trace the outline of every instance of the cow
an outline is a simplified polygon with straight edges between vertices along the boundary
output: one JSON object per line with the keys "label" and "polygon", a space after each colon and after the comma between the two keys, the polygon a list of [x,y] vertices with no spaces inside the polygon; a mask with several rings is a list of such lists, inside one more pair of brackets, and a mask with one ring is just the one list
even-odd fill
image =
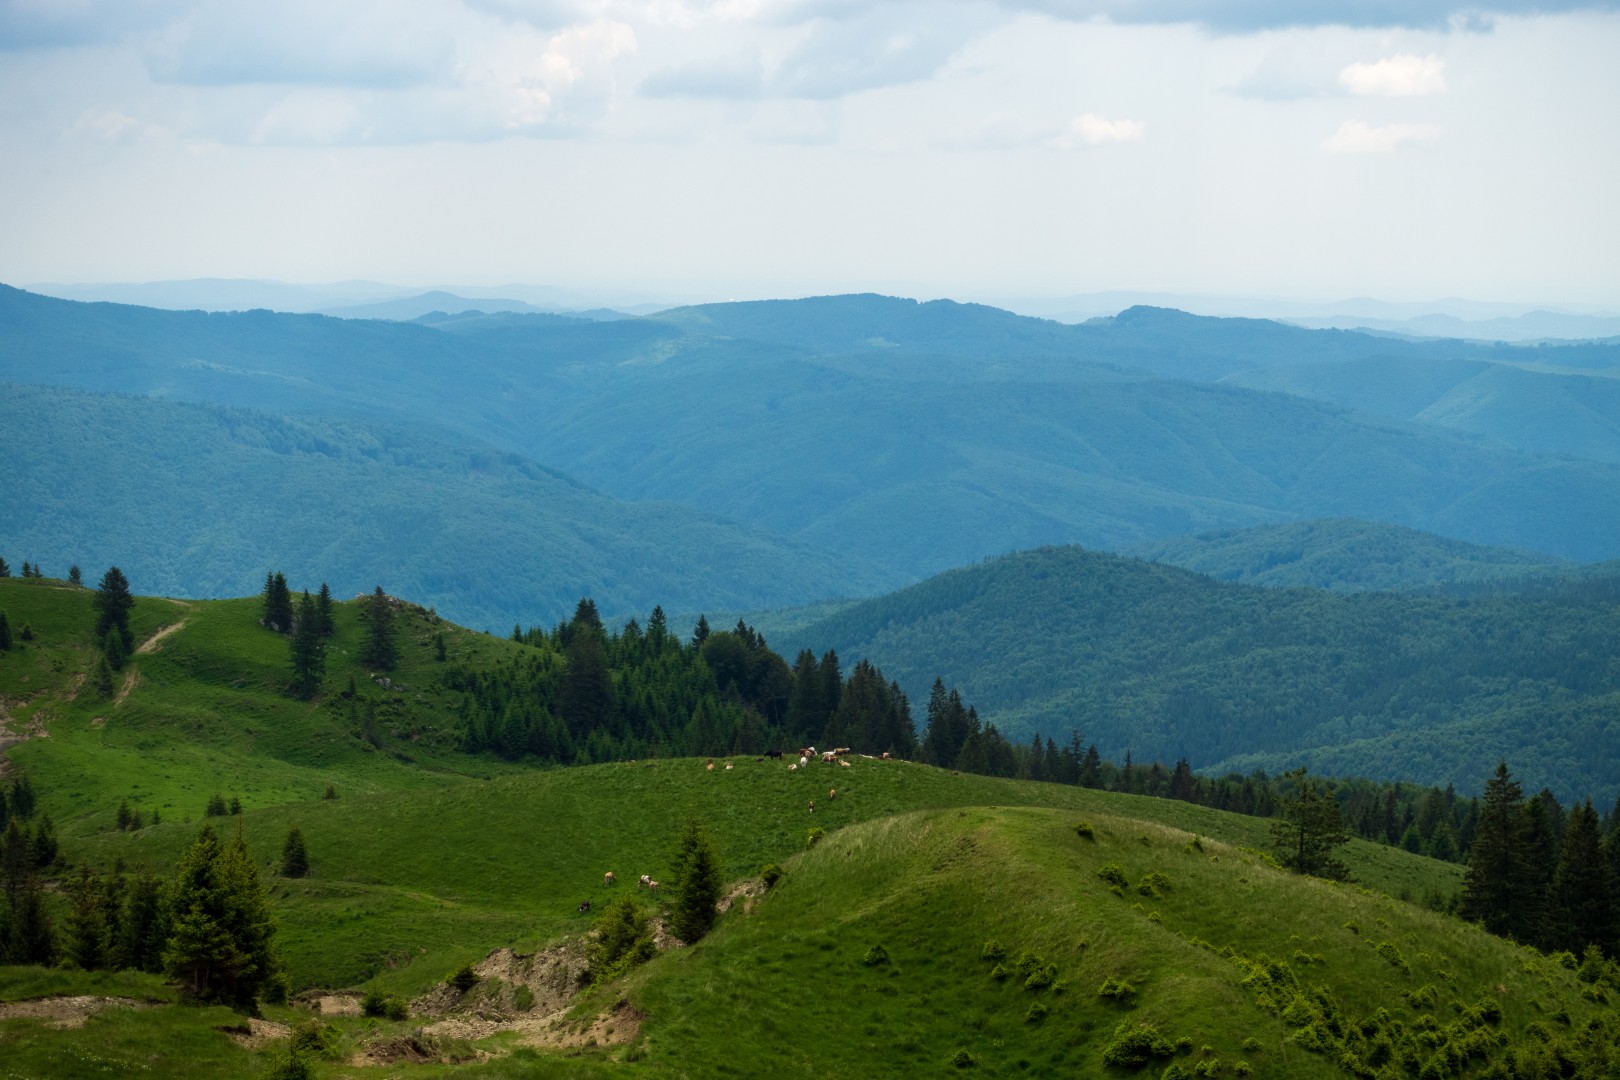
{"label": "cow", "polygon": [[588,913],[591,909],[591,901],[588,898],[579,904],[577,910],[581,913]]}
{"label": "cow", "polygon": [[883,752],[881,755],[881,760],[890,760],[890,752]]}
{"label": "cow", "polygon": [[838,759],[838,764],[842,767],[853,767],[849,761],[842,759]]}
{"label": "cow", "polygon": [[808,804],[808,812],[813,813],[815,809],[814,801],[810,800]]}
{"label": "cow", "polygon": [[809,760],[807,756],[801,755],[798,763],[799,767],[807,767]]}
{"label": "cow", "polygon": [[604,887],[609,887],[616,884],[616,878],[614,872],[610,871],[605,872],[603,881]]}
{"label": "cow", "polygon": [[779,760],[783,757],[783,751],[779,750],[767,750],[764,755],[767,758]]}
{"label": "cow", "polygon": [[726,771],[732,770],[734,766],[733,763],[728,761],[726,762],[724,767]]}
{"label": "cow", "polygon": [[643,874],[639,876],[638,887],[649,887],[652,883],[651,875]]}
{"label": "cow", "polygon": [[788,767],[789,771],[793,771],[797,770],[799,766],[796,764],[790,764]]}
{"label": "cow", "polygon": [[829,794],[828,796],[829,800],[835,799],[837,795],[836,789],[829,789]]}
{"label": "cow", "polygon": [[650,880],[649,878],[648,887],[652,894],[656,895],[658,892],[661,884],[655,880]]}
{"label": "cow", "polygon": [[835,751],[822,752],[821,759],[822,763],[827,764],[833,763],[837,759]]}
{"label": "cow", "polygon": [[711,758],[706,764],[706,770],[713,771],[715,767],[713,760]]}

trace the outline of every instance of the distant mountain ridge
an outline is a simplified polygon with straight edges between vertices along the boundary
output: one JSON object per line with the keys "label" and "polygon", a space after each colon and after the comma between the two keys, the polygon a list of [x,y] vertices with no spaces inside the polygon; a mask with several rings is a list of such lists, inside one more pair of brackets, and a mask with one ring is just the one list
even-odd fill
{"label": "distant mountain ridge", "polygon": [[1272,587],[1305,587],[1344,591],[1394,590],[1399,591],[1427,590],[1456,584],[1514,580],[1541,571],[1551,571],[1572,565],[1539,553],[1469,544],[1402,527],[1350,519],[1321,519],[1214,532],[1137,546],[1123,551],[1124,555],[1177,566],[1220,580]]}

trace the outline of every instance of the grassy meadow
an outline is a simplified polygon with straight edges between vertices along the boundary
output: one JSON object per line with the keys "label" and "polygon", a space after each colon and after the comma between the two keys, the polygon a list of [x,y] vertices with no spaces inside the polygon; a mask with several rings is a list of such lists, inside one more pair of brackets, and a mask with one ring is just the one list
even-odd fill
{"label": "grassy meadow", "polygon": [[[1179,802],[955,773],[905,762],[854,757],[850,768],[745,758],[624,762],[568,769],[527,769],[455,750],[456,698],[435,679],[444,662],[498,663],[522,646],[407,612],[402,663],[384,686],[356,664],[361,631],[354,605],[341,603],[322,701],[289,698],[285,641],[257,626],[258,601],[138,601],[131,622],[138,642],[173,629],[127,663],[110,698],[94,690],[89,590],[0,579],[0,610],[35,639],[0,659],[0,699],[10,731],[35,733],[8,753],[33,778],[70,862],[170,871],[196,834],[210,793],[242,799],[242,816],[211,819],[216,828],[241,828],[269,886],[282,956],[295,994],[372,989],[414,1000],[499,947],[525,954],[582,937],[591,925],[579,902],[598,906],[644,873],[666,881],[681,820],[696,814],[714,835],[727,880],[756,885],[696,947],[670,949],[620,981],[587,989],[573,1008],[581,1023],[618,1010],[640,1024],[636,1037],[562,1049],[531,1046],[514,1030],[438,1039],[416,1034],[429,1019],[334,1018],[330,1054],[312,1059],[318,1077],[423,1077],[936,1075],[971,1068],[983,1075],[1155,1075],[1180,1062],[1187,1075],[1340,1076],[1343,1051],[1312,1042],[1364,1022],[1398,1049],[1431,1031],[1430,1055],[1482,999],[1499,1003],[1494,1031],[1518,1041],[1535,1021],[1576,1029],[1602,1008],[1563,966],[1406,900],[1459,888],[1461,868],[1355,840],[1344,851],[1357,883],[1335,884],[1279,872],[1265,855],[1269,823]],[[0,1077],[107,1076],[241,1077],[264,1073],[277,1044],[243,1045],[241,1015],[175,1004],[175,992],[153,976],[0,967],[0,1003],[69,995],[109,995],[150,1005],[99,1011],[72,1029],[0,1011]],[[1168,1054],[1129,1069],[1104,1063],[1106,1048],[1146,1024],[1162,1035]],[[352,1063],[361,1048],[423,1038],[456,1063],[395,1057],[382,1069]],[[282,841],[295,824],[307,841],[312,875],[293,881],[275,876]],[[162,823],[123,833],[112,824],[119,800]],[[298,1025],[312,1015],[299,1004],[265,1007],[265,1020]],[[762,866],[785,868],[774,890],[756,884]],[[365,698],[375,709],[374,740],[365,733]],[[447,661],[437,660],[434,634],[445,634]]]}

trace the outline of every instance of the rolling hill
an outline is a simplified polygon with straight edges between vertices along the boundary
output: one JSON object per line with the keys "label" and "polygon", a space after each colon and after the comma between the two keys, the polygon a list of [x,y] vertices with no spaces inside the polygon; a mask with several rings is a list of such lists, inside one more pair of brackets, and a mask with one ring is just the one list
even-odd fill
{"label": "rolling hill", "polygon": [[246,410],[49,388],[9,386],[0,398],[0,429],[7,431],[8,489],[0,545],[10,562],[37,561],[61,577],[74,562],[89,570],[119,562],[139,589],[182,597],[240,596],[261,589],[266,571],[280,568],[305,585],[327,581],[340,597],[368,591],[379,583],[474,626],[504,631],[516,623],[547,623],[570,612],[580,596],[591,595],[608,613],[648,612],[654,604],[750,606],[790,603],[897,583],[895,576],[667,501],[617,501],[523,458],[425,425],[273,417]]}
{"label": "rolling hill", "polygon": [[[840,795],[807,812],[828,774],[740,756],[733,771],[677,758],[536,771],[447,751],[437,733],[456,711],[438,676],[451,662],[508,668],[533,650],[407,612],[401,663],[385,685],[352,658],[363,631],[354,604],[339,604],[326,702],[285,697],[282,639],[255,624],[256,601],[136,601],[131,626],[141,644],[110,699],[86,687],[92,618],[87,592],[44,579],[0,581],[0,602],[36,630],[24,648],[0,655],[6,715],[36,736],[10,749],[60,830],[63,856],[78,866],[169,869],[191,845],[207,792],[241,795],[240,835],[259,860],[295,998],[249,1020],[225,1007],[184,1006],[153,975],[0,967],[0,1031],[9,1071],[32,1076],[143,1072],[198,1080],[263,1074],[298,1026],[314,1076],[337,1077],[380,1065],[401,1078],[761,1074],[910,1076],[970,1068],[981,1075],[1080,1074],[1350,1076],[1369,1060],[1414,1073],[1431,1064],[1601,1060],[1613,1041],[1603,981],[1399,897],[1454,892],[1459,868],[1358,840],[1345,851],[1360,884],[1343,885],[1282,872],[1267,854],[1266,823],[1174,801],[963,775],[909,763],[859,758],[836,772]],[[668,943],[641,968],[583,990],[555,975],[583,962],[591,919],[578,905],[629,891],[638,910],[662,918],[668,899],[602,880],[603,869],[666,876],[681,814],[704,820],[720,854],[731,904],[709,937],[684,948]],[[361,989],[410,997],[408,1017],[393,1020],[327,1012],[323,998],[353,1011]],[[309,845],[310,877],[279,878],[272,855],[295,824]],[[346,719],[345,694],[372,701],[387,718],[373,743]],[[164,817],[130,831],[112,827],[120,798]],[[471,990],[455,992],[442,981],[458,964],[476,965]],[[52,1025],[71,994],[76,1026]],[[757,873],[768,862],[782,870],[773,889]],[[432,632],[446,635],[448,659],[435,656]]]}
{"label": "rolling hill", "polygon": [[1464,583],[1511,582],[1541,573],[1556,574],[1570,564],[1531,552],[1473,545],[1387,524],[1346,519],[1324,519],[1209,533],[1134,547],[1122,553],[1131,557],[1178,566],[1219,580],[1274,587],[1302,587],[1349,591],[1382,590],[1427,590]]}
{"label": "rolling hill", "polygon": [[1287,769],[1302,764],[1331,775],[1403,776],[1427,784],[1465,786],[1506,757],[1534,789],[1545,785],[1567,797],[1590,793],[1605,801],[1620,787],[1620,741],[1615,728],[1620,692],[1616,581],[1594,580],[1554,596],[1465,598],[1262,588],[1219,582],[1176,568],[1068,547],[1022,553],[949,572],[885,597],[851,605],[776,641],[778,647],[834,647],[841,658],[869,657],[920,701],[936,677],[944,677],[1010,738],[1025,742],[1034,731],[1061,739],[1073,728],[1117,760],[1129,750],[1141,760],[1186,758],[1210,772]]}

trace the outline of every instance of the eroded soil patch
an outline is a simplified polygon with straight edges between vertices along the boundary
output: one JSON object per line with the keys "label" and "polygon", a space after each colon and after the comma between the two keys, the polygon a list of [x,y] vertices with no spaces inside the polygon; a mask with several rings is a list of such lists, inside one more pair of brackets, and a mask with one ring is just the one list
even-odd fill
{"label": "eroded soil patch", "polygon": [[126,998],[98,996],[58,996],[16,1002],[0,1003],[0,1020],[23,1018],[44,1019],[54,1028],[81,1028],[89,1017],[104,1010],[115,1008],[144,1009],[151,1008],[160,1003]]}

